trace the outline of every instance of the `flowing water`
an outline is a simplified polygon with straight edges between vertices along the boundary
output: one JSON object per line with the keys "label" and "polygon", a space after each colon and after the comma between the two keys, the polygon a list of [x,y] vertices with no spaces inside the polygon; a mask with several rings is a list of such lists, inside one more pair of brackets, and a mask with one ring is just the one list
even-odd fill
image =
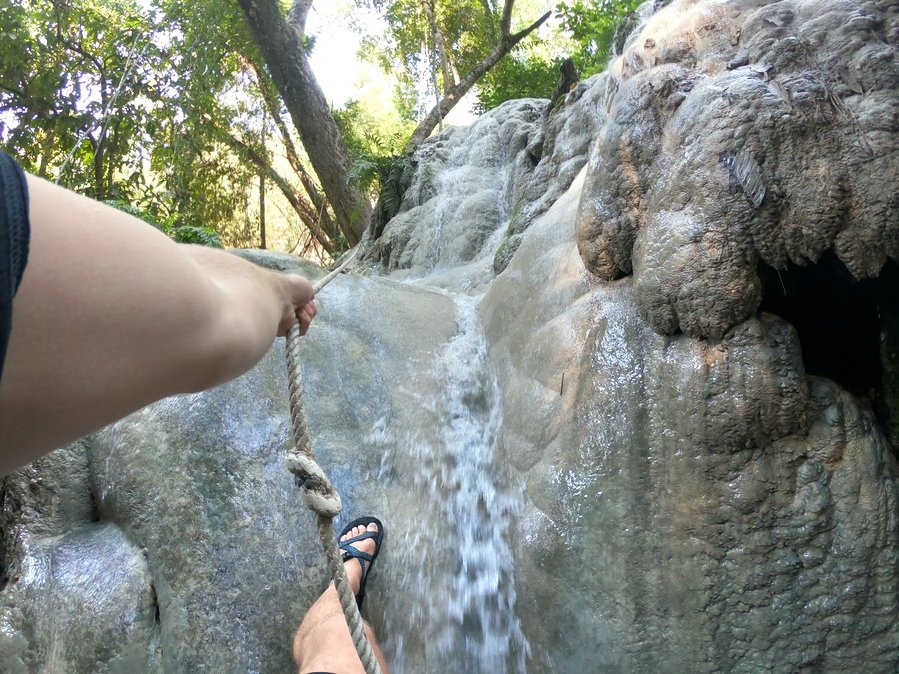
{"label": "flowing water", "polygon": [[[517,616],[510,542],[510,524],[521,508],[521,495],[510,486],[495,452],[502,422],[499,389],[488,362],[487,347],[478,322],[474,300],[467,298],[458,301],[459,333],[438,352],[433,377],[440,383],[439,392],[421,399],[423,414],[444,420],[429,438],[422,434],[405,438],[406,452],[414,461],[399,471],[410,471],[411,491],[420,502],[401,542],[394,539],[390,546],[400,546],[401,563],[393,565],[391,586],[403,588],[410,592],[408,605],[388,599],[384,610],[388,636],[388,658],[395,673],[404,673],[406,656],[417,650],[433,671],[524,672],[529,649]],[[384,473],[398,470],[389,463],[398,455],[386,452]]]}

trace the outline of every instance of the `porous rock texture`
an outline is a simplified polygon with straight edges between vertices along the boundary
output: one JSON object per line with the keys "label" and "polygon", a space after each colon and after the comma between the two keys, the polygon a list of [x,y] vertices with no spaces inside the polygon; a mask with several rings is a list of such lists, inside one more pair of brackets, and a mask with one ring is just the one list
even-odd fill
{"label": "porous rock texture", "polygon": [[484,248],[496,249],[495,235],[509,219],[509,213],[515,208],[518,194],[528,189],[527,180],[533,168],[533,141],[540,133],[546,101],[534,98],[508,102],[477,119],[470,127],[452,128],[425,142],[412,157],[416,170],[396,216],[388,222],[368,257],[384,271],[410,270],[418,275],[436,270],[459,267],[483,256]]}
{"label": "porous rock texture", "polygon": [[816,261],[831,248],[857,278],[876,276],[887,259],[899,257],[899,198],[895,189],[899,172],[899,58],[896,50],[899,10],[890,0],[784,0],[777,2],[678,2],[655,15],[613,68],[619,86],[607,120],[594,146],[578,219],[578,245],[589,269],[606,280],[633,273],[638,304],[644,316],[658,332],[718,338],[757,311],[762,295],[755,269],[759,259],[776,268]]}
{"label": "porous rock texture", "polygon": [[[834,383],[805,375],[796,333],[782,319],[764,314],[740,324],[719,342],[658,334],[640,317],[631,278],[604,284],[584,273],[569,234],[557,226],[574,218],[576,198],[569,194],[532,226],[513,261],[485,295],[481,307],[503,398],[503,453],[526,488],[514,546],[519,612],[532,648],[531,672],[737,671],[742,672],[853,671],[862,660],[876,671],[891,671],[899,657],[899,574],[899,509],[896,460],[871,411]],[[542,278],[551,290],[539,294],[523,277]]]}
{"label": "porous rock texture", "polygon": [[[343,520],[368,512],[381,516],[389,530],[365,604],[394,672],[818,672],[895,671],[899,656],[899,468],[873,395],[806,372],[801,334],[785,317],[757,311],[762,292],[755,265],[808,264],[829,249],[857,276],[877,275],[897,236],[896,101],[897,6],[891,2],[674,0],[636,31],[607,72],[581,83],[546,117],[545,100],[507,102],[468,128],[447,130],[423,144],[401,212],[364,251],[354,277],[340,277],[319,296],[320,314],[303,344],[306,411],[316,453],[344,498]],[[6,584],[0,594],[0,671],[289,672],[291,631],[327,581],[311,521],[283,464],[290,437],[281,339],[255,370],[213,391],[165,400],[9,476],[3,484],[0,557]],[[896,314],[879,317],[883,389],[895,384]],[[289,259],[249,254],[269,265],[290,270]]]}
{"label": "porous rock texture", "polygon": [[366,256],[386,273],[407,270],[406,276],[439,275],[440,271],[463,266],[492,258],[494,272],[483,276],[488,279],[505,268],[521,241],[524,230],[566,191],[587,161],[589,148],[605,118],[615,82],[602,74],[577,84],[553,112],[549,110],[549,101],[541,99],[510,100],[479,118],[470,127],[452,128],[426,141],[414,154],[415,175],[396,216],[387,225]]}

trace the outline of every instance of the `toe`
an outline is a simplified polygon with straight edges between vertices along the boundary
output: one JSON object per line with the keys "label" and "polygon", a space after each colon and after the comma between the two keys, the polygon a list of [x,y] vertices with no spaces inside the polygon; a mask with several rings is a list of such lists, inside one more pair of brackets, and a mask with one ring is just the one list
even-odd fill
{"label": "toe", "polygon": [[[352,538],[360,536],[367,532],[378,532],[378,527],[376,523],[371,523],[367,526],[361,525],[354,527],[341,537],[339,541],[343,542]],[[374,538],[370,538],[352,543],[352,547],[364,552],[371,554],[375,552],[377,546]]]}
{"label": "toe", "polygon": [[[346,571],[349,582],[353,590],[354,594],[358,594],[362,578],[363,568],[367,568],[367,562],[364,566],[361,560],[357,558],[349,558],[344,563],[344,567]],[[352,528],[347,533],[340,537],[340,541],[343,542],[355,537],[361,536],[367,532],[377,532],[379,529],[376,523],[372,523],[367,526],[361,525]],[[374,538],[368,538],[349,544],[355,549],[373,556],[376,551],[377,545]]]}

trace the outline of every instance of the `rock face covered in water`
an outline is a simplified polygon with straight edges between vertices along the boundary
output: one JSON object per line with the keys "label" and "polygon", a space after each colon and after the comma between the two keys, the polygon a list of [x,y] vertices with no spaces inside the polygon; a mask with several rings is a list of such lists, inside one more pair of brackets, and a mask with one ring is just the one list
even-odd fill
{"label": "rock face covered in water", "polygon": [[[646,21],[606,73],[579,84],[547,118],[544,100],[510,101],[466,128],[447,130],[422,146],[400,213],[366,249],[360,275],[339,278],[319,296],[321,313],[304,344],[306,410],[318,457],[342,493],[346,518],[372,511],[387,523],[388,539],[369,589],[367,608],[395,672],[858,671],[892,671],[899,658],[899,502],[895,450],[885,433],[897,389],[890,276],[898,239],[899,14],[893,2],[677,0]],[[0,557],[7,584],[0,594],[0,671],[288,672],[292,631],[327,581],[312,524],[282,463],[290,439],[282,343],[251,373],[214,391],[162,401],[17,473],[4,482]],[[796,291],[799,268],[860,279],[871,304],[874,341],[849,347],[873,352],[874,376],[847,380],[812,366],[812,338],[782,300]],[[837,311],[831,295],[799,301],[820,312]]]}

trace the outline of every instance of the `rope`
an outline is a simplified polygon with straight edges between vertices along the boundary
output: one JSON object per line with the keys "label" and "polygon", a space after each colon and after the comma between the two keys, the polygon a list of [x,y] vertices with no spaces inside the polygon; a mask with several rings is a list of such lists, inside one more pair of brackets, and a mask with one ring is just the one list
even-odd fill
{"label": "rope", "polygon": [[[304,414],[304,398],[300,360],[300,332],[299,323],[295,321],[287,336],[287,365],[291,418],[295,447],[288,452],[286,463],[288,468],[294,475],[305,505],[315,513],[318,532],[327,562],[355,647],[367,674],[382,674],[369,642],[364,635],[363,621],[345,571],[335,537],[332,519],[341,511],[341,498],[326,474],[315,461],[310,435]],[[335,270],[313,285],[316,294],[345,268],[354,257],[355,252]]]}

